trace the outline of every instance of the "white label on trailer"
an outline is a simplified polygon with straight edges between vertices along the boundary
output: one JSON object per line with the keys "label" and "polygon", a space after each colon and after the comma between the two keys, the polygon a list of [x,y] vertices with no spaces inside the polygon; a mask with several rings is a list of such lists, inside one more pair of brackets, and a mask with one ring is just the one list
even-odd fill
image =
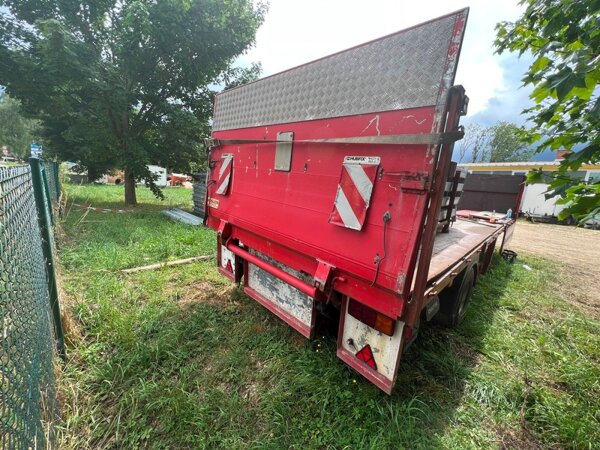
{"label": "white label on trailer", "polygon": [[344,161],[344,163],[363,164],[376,165],[380,164],[380,162],[381,158],[377,156],[345,156]]}
{"label": "white label on trailer", "polygon": [[209,198],[208,201],[208,206],[211,208],[218,209],[219,205],[219,200],[214,198]]}

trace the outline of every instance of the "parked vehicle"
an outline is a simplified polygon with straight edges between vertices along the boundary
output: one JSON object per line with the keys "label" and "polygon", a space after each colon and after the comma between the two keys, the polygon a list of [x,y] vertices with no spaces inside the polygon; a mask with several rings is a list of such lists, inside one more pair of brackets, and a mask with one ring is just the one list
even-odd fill
{"label": "parked vehicle", "polygon": [[216,98],[212,138],[209,142],[209,173],[206,204],[207,224],[216,231],[219,272],[244,286],[245,292],[305,336],[312,339],[319,315],[339,318],[337,356],[387,393],[392,392],[402,351],[417,336],[421,322],[434,320],[452,327],[461,321],[475,282],[488,269],[497,239],[509,240],[514,221],[488,223],[453,218],[464,176],[451,161],[453,142],[463,136],[458,118],[465,113],[468,101],[462,86],[452,86],[468,13],[466,9],[258,81],[223,92]]}

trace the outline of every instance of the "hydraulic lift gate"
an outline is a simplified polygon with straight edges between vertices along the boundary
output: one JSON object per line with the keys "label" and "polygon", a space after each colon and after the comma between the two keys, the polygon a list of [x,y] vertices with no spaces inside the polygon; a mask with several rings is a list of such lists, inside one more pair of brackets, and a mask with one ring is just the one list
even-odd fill
{"label": "hydraulic lift gate", "polygon": [[[449,160],[440,168],[440,154],[451,152],[454,138],[446,123],[456,125],[461,106],[449,102],[468,12],[467,8],[431,21],[222,93],[216,96],[207,193],[207,224],[219,233],[219,256],[227,254],[232,260],[220,260],[220,271],[235,279],[238,266],[253,264],[291,286],[304,297],[324,301],[332,290],[359,301],[394,319],[401,318],[411,294],[416,264],[422,241],[431,247],[434,235],[425,238],[423,232],[437,170],[447,171]],[[250,290],[251,295],[308,337],[315,322],[296,324],[297,317]],[[249,287],[247,266],[244,284]],[[437,221],[438,211],[430,217]]]}

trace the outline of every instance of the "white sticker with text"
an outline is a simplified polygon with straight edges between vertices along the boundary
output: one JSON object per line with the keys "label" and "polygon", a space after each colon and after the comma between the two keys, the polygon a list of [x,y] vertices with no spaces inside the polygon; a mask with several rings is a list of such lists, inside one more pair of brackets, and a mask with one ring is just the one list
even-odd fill
{"label": "white sticker with text", "polygon": [[344,163],[363,164],[376,165],[380,164],[380,162],[381,158],[377,156],[345,156],[344,161]]}

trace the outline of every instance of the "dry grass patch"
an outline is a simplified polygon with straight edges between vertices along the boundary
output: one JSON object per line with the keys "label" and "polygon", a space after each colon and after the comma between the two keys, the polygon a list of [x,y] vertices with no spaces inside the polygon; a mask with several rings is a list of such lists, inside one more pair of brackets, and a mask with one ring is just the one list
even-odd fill
{"label": "dry grass patch", "polygon": [[231,297],[235,290],[235,285],[231,284],[224,286],[205,281],[198,281],[191,284],[184,286],[178,296],[178,303],[182,309],[187,309],[199,303],[214,305],[235,305],[239,304]]}

